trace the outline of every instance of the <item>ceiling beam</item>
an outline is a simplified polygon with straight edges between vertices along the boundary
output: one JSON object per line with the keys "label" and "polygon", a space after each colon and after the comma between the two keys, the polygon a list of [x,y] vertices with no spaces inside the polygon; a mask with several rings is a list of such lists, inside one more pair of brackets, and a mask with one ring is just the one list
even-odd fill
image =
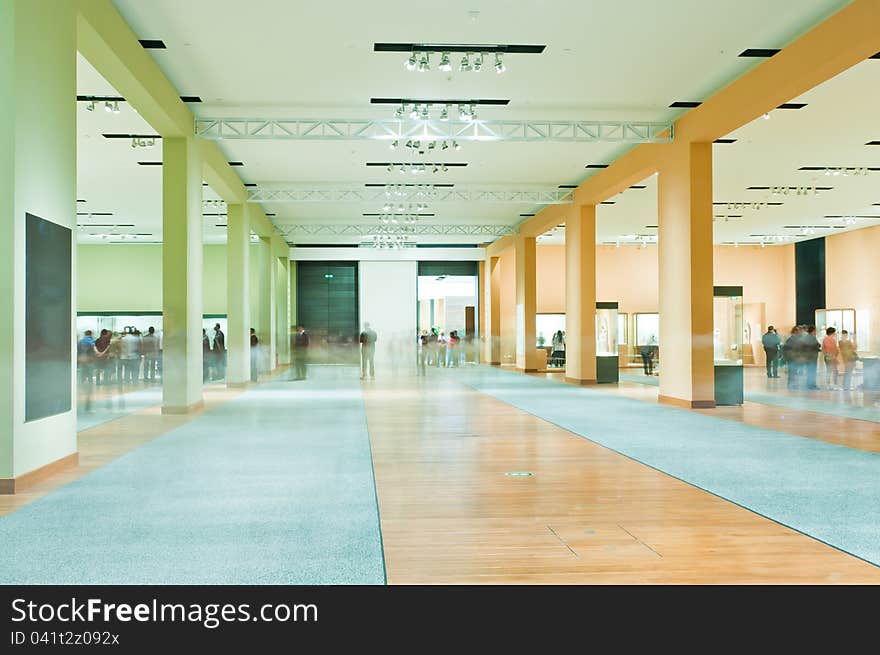
{"label": "ceiling beam", "polygon": [[[599,204],[658,171],[668,151],[692,142],[712,142],[872,56],[880,50],[880,0],[855,0],[787,46],[778,53],[736,80],[697,107],[691,110],[675,123],[675,143],[649,143],[638,145],[584,182],[575,191],[575,205]],[[530,236],[543,233],[545,226],[552,223],[554,207],[548,207],[519,225],[520,232]],[[512,245],[500,240],[498,247],[490,246],[492,256]]]}
{"label": "ceiling beam", "polygon": [[405,185],[401,184],[391,184],[374,187],[334,188],[311,188],[305,187],[273,188],[259,187],[248,189],[248,202],[278,203],[403,202],[420,202],[443,203],[457,202],[476,203],[510,203],[534,205],[567,204],[573,202],[573,190],[554,187],[542,189],[492,189],[435,187],[430,184]]}

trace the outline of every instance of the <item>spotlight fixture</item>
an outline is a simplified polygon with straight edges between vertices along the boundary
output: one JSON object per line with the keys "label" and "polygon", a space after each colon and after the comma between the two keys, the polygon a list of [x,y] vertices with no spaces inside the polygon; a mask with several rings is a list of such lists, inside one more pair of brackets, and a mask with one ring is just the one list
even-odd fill
{"label": "spotlight fixture", "polygon": [[501,74],[506,71],[506,67],[503,62],[502,55],[499,51],[495,56],[495,70],[497,74]]}
{"label": "spotlight fixture", "polygon": [[404,63],[406,70],[411,71],[416,70],[417,65],[417,61],[415,53],[413,52],[408,59]]}
{"label": "spotlight fixture", "polygon": [[470,53],[465,53],[461,60],[459,68],[459,72],[468,72],[472,70],[469,57],[470,57]]}
{"label": "spotlight fixture", "polygon": [[453,147],[455,150],[459,150],[461,149],[461,145],[456,141],[453,141]]}
{"label": "spotlight fixture", "polygon": [[443,105],[440,114],[439,119],[442,121],[448,121],[448,107],[445,105]]}
{"label": "spotlight fixture", "polygon": [[414,120],[418,118],[419,117],[419,113],[417,105],[413,104],[411,109],[409,113],[409,117]]}
{"label": "spotlight fixture", "polygon": [[449,72],[453,69],[450,62],[449,52],[444,52],[441,57],[441,61],[437,69],[445,72]]}
{"label": "spotlight fixture", "polygon": [[441,150],[445,150],[449,147],[448,143],[444,140],[441,145]]}
{"label": "spotlight fixture", "polygon": [[119,114],[120,110],[118,105],[118,101],[109,102],[111,101],[105,101],[104,108],[106,112],[115,114]]}
{"label": "spotlight fixture", "polygon": [[478,53],[475,57],[472,67],[472,72],[480,72],[482,68],[483,60],[483,53]]}
{"label": "spotlight fixture", "polygon": [[423,120],[428,120],[429,118],[429,113],[428,106],[427,104],[422,106],[420,118]]}
{"label": "spotlight fixture", "polygon": [[430,55],[428,52],[424,52],[418,64],[417,69],[420,72],[426,72],[430,70]]}
{"label": "spotlight fixture", "polygon": [[86,106],[86,110],[92,112],[95,110],[96,104],[94,100],[93,100]]}
{"label": "spotlight fixture", "polygon": [[395,114],[395,118],[400,119],[402,119],[404,115],[405,111],[405,107],[402,105],[396,109]]}
{"label": "spotlight fixture", "polygon": [[389,146],[391,150],[395,150],[398,146],[399,145],[397,140],[394,140]]}
{"label": "spotlight fixture", "polygon": [[769,120],[770,116],[770,114],[768,113],[764,113],[762,117],[765,120]]}

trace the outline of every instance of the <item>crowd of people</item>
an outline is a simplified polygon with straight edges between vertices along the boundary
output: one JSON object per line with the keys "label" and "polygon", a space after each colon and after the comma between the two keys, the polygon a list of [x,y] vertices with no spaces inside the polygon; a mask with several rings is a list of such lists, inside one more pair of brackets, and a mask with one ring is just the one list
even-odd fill
{"label": "crowd of people", "polygon": [[456,329],[447,333],[436,328],[429,330],[422,330],[417,340],[417,369],[419,375],[425,375],[428,366],[450,368],[460,366],[463,361],[467,361],[469,352],[473,350],[473,342],[471,338],[464,340]]}
{"label": "crowd of people", "polygon": [[141,379],[148,382],[156,380],[161,376],[161,358],[162,346],[160,337],[151,325],[145,334],[133,327],[127,327],[121,332],[112,332],[103,328],[96,339],[91,330],[86,330],[77,347],[77,358],[80,381],[87,384],[102,385],[133,383]]}
{"label": "crowd of people", "polygon": [[779,378],[779,367],[784,367],[787,372],[787,385],[789,389],[819,390],[818,377],[819,360],[823,360],[825,388],[831,390],[853,390],[853,374],[859,358],[856,343],[846,329],[839,332],[833,327],[828,327],[820,342],[815,326],[800,325],[794,326],[784,341],[773,326],[769,326],[767,331],[762,337],[762,345],[765,350],[767,378]]}

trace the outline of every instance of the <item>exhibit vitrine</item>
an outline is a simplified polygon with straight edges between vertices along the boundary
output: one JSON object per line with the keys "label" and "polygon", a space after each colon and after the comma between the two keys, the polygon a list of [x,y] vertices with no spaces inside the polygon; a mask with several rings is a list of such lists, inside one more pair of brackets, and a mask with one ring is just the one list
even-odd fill
{"label": "exhibit vitrine", "polygon": [[738,405],[743,403],[743,307],[742,286],[715,286],[713,296],[713,346],[715,370],[715,401],[717,405]]}
{"label": "exhibit vitrine", "polygon": [[596,302],[596,328],[597,383],[617,383],[619,378],[618,337],[618,302]]}

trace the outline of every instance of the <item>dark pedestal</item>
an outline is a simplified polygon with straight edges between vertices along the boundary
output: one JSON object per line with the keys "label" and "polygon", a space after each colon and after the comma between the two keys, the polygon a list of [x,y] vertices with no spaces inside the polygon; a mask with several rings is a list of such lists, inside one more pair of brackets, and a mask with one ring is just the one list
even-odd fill
{"label": "dark pedestal", "polygon": [[716,405],[739,405],[743,404],[743,366],[720,366],[716,365],[714,368],[715,382],[715,397]]}
{"label": "dark pedestal", "polygon": [[597,383],[619,383],[619,356],[614,355],[608,356],[597,356]]}

